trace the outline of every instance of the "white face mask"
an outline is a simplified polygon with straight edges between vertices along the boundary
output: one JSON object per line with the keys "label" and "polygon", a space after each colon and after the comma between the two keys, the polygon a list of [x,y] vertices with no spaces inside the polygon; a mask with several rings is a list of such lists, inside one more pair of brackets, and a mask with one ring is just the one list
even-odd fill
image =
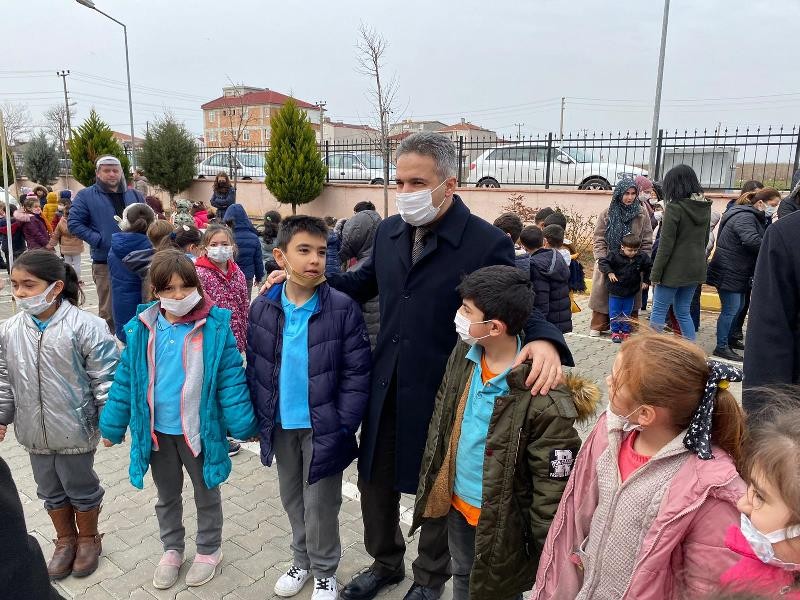
{"label": "white face mask", "polygon": [[433,189],[425,189],[413,192],[403,193],[396,193],[396,205],[398,212],[403,220],[410,225],[415,226],[422,226],[430,223],[435,219],[438,214],[439,210],[444,203],[445,199],[437,206],[433,205],[432,193],[445,184],[447,179]]}
{"label": "white face mask", "polygon": [[764,210],[766,217],[770,218],[776,214],[777,212],[778,207],[777,206],[773,206],[766,204]]}
{"label": "white face mask", "polygon": [[491,321],[472,322],[461,313],[457,311],[454,321],[456,330],[462,340],[469,345],[473,346],[480,340],[490,336],[489,334],[476,338],[470,335],[470,327],[475,324],[487,323]]}
{"label": "white face mask", "polygon": [[612,411],[610,402],[606,409],[609,425],[614,429],[620,428],[625,432],[640,431],[644,428],[641,425],[632,423],[629,419],[635,413],[642,408],[641,405],[625,416],[621,416]]}
{"label": "white face mask", "polygon": [[27,314],[35,316],[40,314],[50,308],[57,298],[56,294],[51,300],[47,301],[47,295],[51,293],[58,281],[52,283],[40,294],[24,298],[19,298],[15,296],[18,308]]}
{"label": "white face mask", "polygon": [[207,248],[207,253],[209,258],[214,261],[221,263],[225,263],[232,258],[233,254],[233,248],[230,246],[216,246]]}
{"label": "white face mask", "polygon": [[181,300],[177,300],[166,298],[159,298],[161,306],[164,310],[178,317],[182,317],[189,313],[202,299],[197,289],[196,288]]}
{"label": "white face mask", "polygon": [[773,544],[789,539],[800,537],[800,525],[795,525],[766,534],[759,531],[745,514],[741,514],[741,521],[740,528],[744,536],[750,545],[753,551],[763,563],[775,566],[790,571],[800,571],[800,565],[793,563],[787,563],[777,558],[774,551]]}
{"label": "white face mask", "polygon": [[654,216],[657,222],[659,222],[661,221],[663,216],[663,212],[661,211],[655,211],[654,214]]}

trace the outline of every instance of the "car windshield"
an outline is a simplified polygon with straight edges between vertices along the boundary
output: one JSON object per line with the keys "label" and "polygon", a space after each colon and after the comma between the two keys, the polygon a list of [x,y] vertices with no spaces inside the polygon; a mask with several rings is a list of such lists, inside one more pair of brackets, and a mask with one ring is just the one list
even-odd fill
{"label": "car windshield", "polygon": [[360,161],[369,169],[383,169],[384,165],[384,162],[381,156],[377,155],[369,154],[358,154],[357,156]]}
{"label": "car windshield", "polygon": [[238,154],[238,160],[246,167],[263,167],[264,163],[264,157],[259,154]]}
{"label": "car windshield", "polygon": [[589,163],[593,161],[589,153],[585,150],[576,148],[562,147],[561,151],[573,158],[576,162],[581,163]]}

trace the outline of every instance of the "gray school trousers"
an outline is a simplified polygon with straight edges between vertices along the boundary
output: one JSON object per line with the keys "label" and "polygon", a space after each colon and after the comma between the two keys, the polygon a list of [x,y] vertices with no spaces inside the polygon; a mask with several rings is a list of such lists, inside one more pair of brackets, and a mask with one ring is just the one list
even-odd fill
{"label": "gray school trousers", "polygon": [[292,541],[290,546],[294,555],[294,566],[301,569],[310,570],[315,578],[326,578],[334,575],[338,567],[341,551],[338,516],[342,500],[342,473],[334,474],[311,485],[307,484],[312,451],[312,429],[284,429],[276,423],[273,445],[277,464],[281,500],[290,522],[292,530]]}
{"label": "gray school trousers", "polygon": [[198,553],[206,555],[215,553],[221,547],[223,518],[221,492],[219,486],[208,490],[203,478],[203,455],[194,456],[182,435],[172,435],[156,432],[159,448],[151,452],[150,463],[153,477],[158,493],[158,499],[155,509],[160,531],[160,537],[165,551],[174,549],[184,554],[185,546],[185,530],[182,522],[183,512],[182,492],[185,468],[193,484],[195,505],[197,510],[197,528],[196,545]]}
{"label": "gray school trousers", "polygon": [[93,467],[95,451],[87,453],[75,454],[29,454],[34,478],[37,485],[37,496],[44,501],[44,505],[47,510],[57,509],[71,504],[76,509],[83,512],[93,509],[101,504],[105,492]]}

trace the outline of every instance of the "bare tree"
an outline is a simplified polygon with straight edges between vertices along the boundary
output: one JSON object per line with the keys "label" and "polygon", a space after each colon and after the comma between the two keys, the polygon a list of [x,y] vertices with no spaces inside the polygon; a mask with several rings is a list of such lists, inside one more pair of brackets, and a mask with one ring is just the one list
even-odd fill
{"label": "bare tree", "polygon": [[393,76],[387,80],[383,72],[385,54],[388,47],[388,43],[385,38],[372,27],[367,25],[362,22],[359,27],[359,37],[356,44],[357,56],[357,68],[358,72],[369,77],[374,80],[375,87],[368,93],[368,97],[378,117],[380,153],[383,159],[384,173],[383,181],[384,193],[384,217],[388,217],[388,199],[389,167],[391,156],[391,149],[389,143],[389,121],[398,87],[397,77]]}
{"label": "bare tree", "polygon": [[46,124],[45,129],[50,138],[54,140],[57,150],[66,158],[67,150],[67,141],[69,137],[68,124],[70,123],[70,119],[75,117],[74,111],[70,108],[70,112],[68,117],[66,105],[61,104],[57,104],[48,109],[44,114]]}
{"label": "bare tree", "polygon": [[3,114],[4,121],[8,144],[13,145],[21,142],[23,137],[27,136],[32,131],[32,120],[27,105],[7,102],[0,105],[0,110]]}
{"label": "bare tree", "polygon": [[249,108],[244,99],[243,91],[244,87],[244,83],[236,84],[229,79],[232,88],[233,96],[236,99],[234,103],[230,104],[223,109],[222,114],[227,120],[228,125],[226,129],[233,146],[233,156],[229,155],[229,163],[233,180],[234,188],[236,188],[238,175],[238,169],[234,168],[238,163],[238,151],[240,142],[247,128],[253,121],[256,117],[254,111]]}

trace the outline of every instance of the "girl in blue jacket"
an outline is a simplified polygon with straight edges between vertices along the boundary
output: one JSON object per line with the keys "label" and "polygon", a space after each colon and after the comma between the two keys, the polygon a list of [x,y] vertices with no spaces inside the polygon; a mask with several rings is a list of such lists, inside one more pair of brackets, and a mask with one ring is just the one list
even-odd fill
{"label": "girl in blue jacket", "polygon": [[157,301],[139,307],[138,314],[125,325],[127,341],[100,423],[104,446],[122,443],[127,427],[131,430],[130,479],[135,487],[142,489],[144,475],[150,465],[158,493],[156,511],[164,553],[154,574],[153,586],[164,590],[175,584],[184,559],[185,533],[182,521],[182,485],[185,470],[193,482],[198,524],[196,557],[186,576],[187,586],[199,586],[212,579],[222,558],[221,546],[223,517],[219,485],[226,480],[231,470],[226,429],[239,439],[251,438],[256,432],[256,423],[245,379],[242,362],[230,325],[230,311],[215,307],[205,296],[193,264],[180,250],[168,249],[155,253],[150,267],[150,284]]}

